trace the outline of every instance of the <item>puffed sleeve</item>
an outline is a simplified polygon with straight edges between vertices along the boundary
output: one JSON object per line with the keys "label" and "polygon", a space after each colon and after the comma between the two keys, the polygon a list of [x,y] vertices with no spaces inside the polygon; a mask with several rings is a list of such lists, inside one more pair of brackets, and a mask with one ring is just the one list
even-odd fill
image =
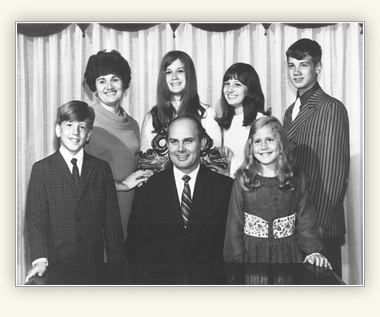
{"label": "puffed sleeve", "polygon": [[237,179],[235,179],[233,184],[229,206],[227,221],[223,255],[225,262],[230,263],[236,262],[241,263],[245,262],[247,254],[244,244],[244,225],[245,221],[244,214],[244,199],[243,190],[240,185]]}
{"label": "puffed sleeve", "polygon": [[150,112],[148,112],[145,116],[141,129],[140,145],[140,149],[142,152],[146,152],[148,148],[149,149],[152,148],[151,143],[155,135],[153,132],[154,128],[153,127],[153,121],[152,116]]}
{"label": "puffed sleeve", "polygon": [[214,146],[219,147],[221,146],[222,142],[222,134],[221,129],[217,122],[215,120],[215,110],[209,106],[207,106],[205,116],[202,120],[202,124],[206,131],[208,135],[212,138],[214,142]]}
{"label": "puffed sleeve", "polygon": [[297,206],[296,236],[299,249],[307,255],[312,253],[317,252],[322,254],[325,253],[325,249],[322,243],[318,224],[314,206],[311,200],[306,176],[305,174],[301,172],[298,184],[299,190]]}

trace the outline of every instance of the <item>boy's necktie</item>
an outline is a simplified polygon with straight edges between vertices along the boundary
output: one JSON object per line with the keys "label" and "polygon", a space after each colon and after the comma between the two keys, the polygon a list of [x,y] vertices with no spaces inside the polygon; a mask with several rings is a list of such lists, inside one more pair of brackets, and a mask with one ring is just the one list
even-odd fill
{"label": "boy's necktie", "polygon": [[73,165],[72,175],[73,175],[74,182],[77,188],[79,188],[80,182],[79,170],[77,164],[77,159],[75,158],[74,157],[71,161],[71,162]]}
{"label": "boy's necktie", "polygon": [[189,220],[189,215],[191,204],[191,193],[190,188],[188,183],[191,178],[187,175],[184,175],[182,178],[184,182],[184,187],[182,195],[181,208],[182,215],[184,223],[184,227],[187,228],[188,218]]}

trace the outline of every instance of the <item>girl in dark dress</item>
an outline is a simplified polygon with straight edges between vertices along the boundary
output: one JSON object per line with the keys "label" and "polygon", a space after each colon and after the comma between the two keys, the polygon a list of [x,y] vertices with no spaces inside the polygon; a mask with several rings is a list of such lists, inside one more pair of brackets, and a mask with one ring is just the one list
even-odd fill
{"label": "girl in dark dress", "polygon": [[275,117],[261,117],[253,122],[245,148],[245,158],[244,162],[237,172],[232,191],[229,209],[224,248],[224,258],[226,262],[271,263],[287,263],[308,262],[316,265],[331,268],[330,262],[321,254],[325,251],[320,235],[314,208],[310,198],[305,174],[296,168],[293,162],[285,132],[281,124]]}

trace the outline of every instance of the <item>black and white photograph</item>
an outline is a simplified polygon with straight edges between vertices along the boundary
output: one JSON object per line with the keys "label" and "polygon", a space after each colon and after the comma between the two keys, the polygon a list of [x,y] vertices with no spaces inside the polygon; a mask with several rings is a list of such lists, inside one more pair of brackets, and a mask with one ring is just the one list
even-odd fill
{"label": "black and white photograph", "polygon": [[213,286],[236,287],[275,286],[364,286],[364,181],[364,144],[365,92],[364,71],[365,21],[316,21],[158,22],[154,21],[134,22],[27,22],[19,21],[15,23],[16,73],[16,286]]}

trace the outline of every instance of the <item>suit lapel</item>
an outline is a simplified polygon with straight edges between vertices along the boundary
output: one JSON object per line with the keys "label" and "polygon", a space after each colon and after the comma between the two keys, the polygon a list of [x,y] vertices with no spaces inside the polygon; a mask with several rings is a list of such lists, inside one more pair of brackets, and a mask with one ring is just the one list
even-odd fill
{"label": "suit lapel", "polygon": [[95,160],[93,160],[85,151],[84,153],[83,162],[81,175],[80,180],[80,185],[78,191],[78,200],[80,199],[83,194],[86,187],[87,186],[93,172],[94,172],[96,164],[95,165]]}
{"label": "suit lapel", "polygon": [[201,166],[199,171],[197,177],[195,185],[190,212],[187,231],[191,228],[192,224],[196,218],[197,217],[198,217],[200,212],[206,208],[202,208],[201,209],[202,205],[204,207],[207,199],[207,197],[205,197],[207,184],[207,174],[206,176],[207,171],[205,171],[203,166]]}
{"label": "suit lapel", "polygon": [[[302,110],[300,111],[298,115],[295,119],[290,125],[290,128],[287,134],[288,139],[291,140],[299,129],[308,122],[311,116],[315,113],[316,107],[320,98],[323,93],[322,89],[320,87],[308,100],[304,106],[302,106]],[[289,111],[290,115],[291,117],[291,111]]]}
{"label": "suit lapel", "polygon": [[185,231],[181,213],[181,209],[180,205],[181,203],[178,197],[178,194],[174,176],[173,170],[172,168],[169,170],[161,172],[164,179],[160,180],[162,184],[167,184],[163,191],[165,197],[165,201],[167,204],[165,210],[168,211],[173,212],[173,217],[178,225]]}
{"label": "suit lapel", "polygon": [[53,162],[62,175],[75,190],[76,188],[76,184],[75,186],[74,180],[71,173],[69,168],[66,163],[66,162],[60,152],[57,150],[54,155],[53,158]]}

